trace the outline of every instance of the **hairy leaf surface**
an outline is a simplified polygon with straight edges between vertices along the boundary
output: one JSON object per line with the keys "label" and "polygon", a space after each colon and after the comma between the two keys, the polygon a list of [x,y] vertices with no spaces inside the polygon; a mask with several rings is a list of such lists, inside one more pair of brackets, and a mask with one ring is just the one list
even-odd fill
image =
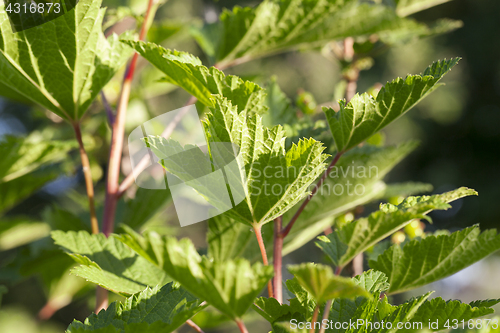
{"label": "hairy leaf surface", "polygon": [[84,231],[76,232],[72,231],[68,232],[56,231],[52,231],[52,237],[56,244],[68,251],[80,266],[75,267],[71,272],[94,283],[98,284],[105,288],[121,294],[129,295],[134,294],[144,289],[148,286],[162,285],[169,281],[166,273],[156,266],[127,247],[113,236],[107,238],[102,234],[92,235]]}
{"label": "hairy leaf surface", "polygon": [[[397,206],[390,204],[381,205],[380,210],[373,213],[368,217],[359,219],[336,230],[331,234],[327,236],[319,236],[320,241],[316,243],[330,258],[337,266],[343,267],[352,260],[355,256],[406,225],[414,219],[427,218],[426,214],[433,210],[444,210],[452,207],[447,203],[463,197],[477,194],[474,190],[463,188],[438,195],[415,197],[409,197]],[[371,266],[374,268],[385,273],[390,276],[387,271],[376,267],[379,266]],[[394,287],[391,280],[391,288],[395,288]]]}
{"label": "hairy leaf surface", "polygon": [[355,95],[350,102],[340,101],[340,111],[335,111],[331,108],[324,108],[335,142],[338,151],[344,152],[361,143],[408,111],[422,99],[438,87],[438,81],[458,63],[459,57],[454,59],[439,61],[434,63],[425,70],[422,75],[409,75],[405,79],[399,78],[385,85],[379,92],[376,98],[367,93],[360,95]]}
{"label": "hairy leaf surface", "polygon": [[172,332],[205,307],[200,305],[201,301],[182,288],[170,282],[162,287],[147,288],[143,291],[130,297],[123,303],[114,302],[106,310],[102,310],[99,314],[94,314],[87,318],[83,323],[76,320],[68,327],[66,333],[87,332],[100,332],[104,329],[108,329],[112,332],[129,333],[135,332],[148,333],[168,333]]}
{"label": "hairy leaf surface", "polygon": [[224,96],[236,106],[240,112],[244,110],[259,113],[265,112],[268,109],[260,103],[264,97],[264,90],[254,83],[249,81],[244,81],[236,76],[230,75],[226,76],[223,72],[213,67],[210,69],[202,65],[200,59],[188,53],[174,50],[169,50],[152,43],[124,41],[133,48],[157,68],[167,75],[165,80],[182,88],[191,94],[206,106],[214,106],[215,102],[212,95],[216,94]]}
{"label": "hairy leaf surface", "polygon": [[388,293],[397,293],[416,288],[449,276],[463,269],[500,249],[500,237],[495,230],[488,230],[482,233],[477,225],[451,234],[452,235],[428,236],[421,240],[414,240],[408,243],[402,248],[396,244],[391,247],[378,257],[377,261],[371,261],[370,266],[387,274],[391,285]]}
{"label": "hairy leaf surface", "polygon": [[51,21],[17,33],[13,33],[5,8],[5,2],[0,3],[0,84],[0,93],[8,97],[37,103],[69,121],[76,121],[80,119],[100,91],[124,63],[132,50],[119,42],[116,34],[106,39],[103,34],[101,25],[105,10],[100,8],[101,0],[80,0],[73,10]]}

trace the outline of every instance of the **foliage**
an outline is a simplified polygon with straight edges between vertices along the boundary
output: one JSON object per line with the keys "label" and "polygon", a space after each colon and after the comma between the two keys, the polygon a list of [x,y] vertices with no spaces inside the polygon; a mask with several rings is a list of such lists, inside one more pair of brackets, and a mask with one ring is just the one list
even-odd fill
{"label": "foliage", "polygon": [[[481,232],[478,225],[451,233],[424,233],[421,220],[431,222],[430,212],[449,209],[453,201],[478,194],[465,186],[442,194],[412,196],[431,190],[433,185],[413,182],[387,184],[383,178],[419,145],[413,141],[385,145],[383,131],[443,84],[438,82],[458,63],[459,58],[436,61],[420,74],[397,78],[366,93],[356,94],[351,89],[361,71],[370,67],[380,50],[457,29],[462,23],[443,19],[427,25],[406,16],[447,0],[358,1],[354,0],[266,0],[254,7],[235,7],[222,13],[218,22],[192,26],[189,30],[205,54],[201,57],[158,45],[186,28],[187,23],[149,21],[159,4],[149,5],[144,19],[137,9],[122,7],[107,14],[105,28],[112,28],[129,15],[143,25],[142,38],[149,27],[150,43],[134,39],[131,30],[119,36],[102,32],[105,13],[99,0],[80,0],[74,9],[46,23],[24,31],[12,31],[4,0],[0,2],[0,94],[17,101],[34,103],[69,122],[75,131],[78,146],[64,135],[31,134],[26,137],[10,135],[0,139],[0,250],[9,250],[2,279],[15,283],[36,274],[42,283],[48,300],[38,317],[45,319],[77,297],[87,297],[94,284],[122,298],[81,321],[73,320],[66,333],[173,332],[186,322],[218,323],[232,319],[243,333],[250,307],[276,332],[313,332],[315,327],[293,329],[291,322],[313,322],[324,318],[334,323],[383,321],[394,326],[378,328],[333,326],[321,332],[396,332],[398,323],[440,322],[432,331],[444,330],[448,320],[466,321],[488,315],[500,299],[480,300],[467,304],[457,300],[430,299],[431,292],[393,305],[388,295],[405,292],[448,277],[499,250],[500,238],[493,229]],[[200,239],[176,238],[171,229],[154,229],[154,220],[171,220],[175,207],[169,190],[128,189],[130,176],[120,184],[110,183],[113,164],[120,171],[122,152],[114,150],[130,126],[125,119],[137,54],[127,68],[121,92],[110,104],[117,104],[117,117],[102,94],[107,117],[90,105],[105,87],[111,91],[118,81],[114,78],[134,51],[141,56],[167,92],[179,87],[196,100],[208,149],[179,143],[172,138],[152,134],[141,139],[168,174],[175,176],[223,213],[209,219],[205,249],[198,246]],[[313,92],[300,91],[291,99],[280,89],[276,78],[243,78],[223,72],[229,67],[276,54],[299,50],[333,52],[344,76],[335,93],[346,98],[326,103],[321,112]],[[64,173],[76,172],[71,156],[79,148],[89,203],[76,193],[68,194],[36,219],[17,214],[15,206]],[[301,249],[314,238],[329,264],[313,261],[286,266],[292,277],[282,285],[282,256]],[[97,147],[104,142],[105,153],[92,150],[92,154],[109,156],[106,186],[98,182],[97,189],[106,188],[106,196],[93,193],[92,168],[100,170],[99,159],[86,154],[84,137],[96,136]],[[235,160],[238,168],[223,175],[241,186],[241,191],[229,186],[223,178],[207,181],[198,179]],[[117,232],[97,233],[86,221],[101,215],[94,212],[94,199],[99,213],[103,212],[103,229]],[[129,114],[141,123],[152,117],[146,101],[143,115],[129,106]],[[230,189],[240,202],[227,208],[219,194]],[[354,264],[368,251],[370,271],[357,271]],[[398,243],[393,236],[405,230],[412,240]],[[377,202],[379,209],[363,213],[361,207]],[[352,266],[355,277],[341,276],[343,269]],[[135,97],[145,100],[146,85]],[[407,231],[416,224],[421,233]],[[1,283],[0,296],[9,291]],[[61,119],[48,113],[54,124]],[[214,66],[206,66],[201,59],[208,59]]]}

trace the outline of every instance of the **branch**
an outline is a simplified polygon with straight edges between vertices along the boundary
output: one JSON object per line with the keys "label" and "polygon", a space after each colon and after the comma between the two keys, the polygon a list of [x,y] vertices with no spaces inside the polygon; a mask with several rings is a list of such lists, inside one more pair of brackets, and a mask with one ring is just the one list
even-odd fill
{"label": "branch", "polygon": [[107,116],[109,125],[110,125],[112,128],[115,121],[115,116],[112,108],[108,102],[103,90],[100,93],[103,106],[104,106]]}
{"label": "branch", "polygon": [[[112,127],[113,128],[107,179],[106,194],[103,223],[103,233],[107,236],[114,231],[114,222],[117,202],[119,198],[118,195],[120,168],[123,146],[124,134],[125,128],[126,112],[128,105],[132,82],[139,54],[135,53],[126,70],[122,86],[118,104],[116,118]],[[147,32],[148,22],[153,10],[154,0],[149,0],[147,9],[140,33],[139,40],[144,40]]]}
{"label": "branch", "polygon": [[[190,109],[186,108],[179,112],[176,116],[172,121],[165,129],[160,136],[167,138],[171,135],[173,131],[182,118],[187,112]],[[118,189],[117,195],[119,199],[128,189],[135,182],[134,173],[132,172],[123,180]],[[147,167],[150,162],[149,158],[145,155],[136,166],[134,170],[138,175]],[[192,95],[184,106],[185,107],[195,103],[197,99]]]}
{"label": "branch", "polygon": [[239,330],[240,328],[241,333],[248,333],[248,331],[244,324],[242,320],[238,319],[236,319],[236,325],[237,323]]}
{"label": "branch", "polygon": [[94,199],[94,190],[91,172],[89,160],[82,139],[81,131],[79,122],[72,125],[73,126],[75,133],[76,138],[78,142],[81,160],[85,182],[89,205],[90,219],[92,231],[93,235],[99,233],[99,228],[98,221],[96,215]]}
{"label": "branch", "polygon": [[337,152],[337,153],[325,172],[324,172],[322,176],[314,188],[311,193],[305,200],[294,215],[291,220],[288,224],[285,229],[283,229],[281,233],[283,238],[287,236],[296,221],[306,206],[316,193],[328,176],[328,175],[339,159],[342,155],[342,152]]}
{"label": "branch", "polygon": [[274,220],[274,237],[273,256],[274,276],[273,280],[274,290],[274,298],[277,299],[280,304],[282,303],[282,259],[283,237],[281,232],[282,230],[282,216],[279,217]]}
{"label": "branch", "polygon": [[[269,265],[265,245],[262,236],[261,225],[256,225],[252,228],[254,228],[255,234],[258,242],[262,257],[264,266],[268,266]],[[272,280],[271,279],[268,283],[268,296],[270,297],[274,297],[273,292]]]}
{"label": "branch", "polygon": [[315,308],[311,322],[312,326],[309,332],[310,333],[315,333],[315,324],[317,320],[319,311],[319,304],[317,304]]}
{"label": "branch", "polygon": [[189,318],[186,322],[187,325],[193,328],[196,332],[200,333],[204,333],[202,329],[191,320]]}
{"label": "branch", "polygon": [[[328,320],[329,314],[333,301],[333,299],[329,299],[331,300],[328,300],[325,306],[323,316],[321,323],[321,329],[320,329],[319,333],[324,333],[326,329],[326,325],[323,325],[322,323],[326,320]],[[314,323],[313,324],[314,326]]]}

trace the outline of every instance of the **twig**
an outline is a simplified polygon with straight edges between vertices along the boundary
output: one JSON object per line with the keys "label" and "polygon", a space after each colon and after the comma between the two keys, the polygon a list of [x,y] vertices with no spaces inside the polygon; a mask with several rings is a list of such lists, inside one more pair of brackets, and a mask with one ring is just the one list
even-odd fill
{"label": "twig", "polygon": [[[113,130],[111,143],[110,154],[107,178],[106,194],[103,224],[103,231],[106,236],[113,232],[117,201],[118,201],[118,195],[120,168],[124,136],[126,113],[128,105],[132,82],[139,54],[135,53],[127,67],[122,86],[118,104],[116,118],[113,125]],[[139,39],[144,41],[147,31],[147,27],[151,13],[153,8],[154,0],[149,0],[143,24],[141,30]]]}
{"label": "twig", "polygon": [[241,332],[242,333],[248,333],[248,331],[243,322],[241,319],[237,319],[235,320],[237,325]]}
{"label": "twig", "polygon": [[[259,246],[262,257],[263,263],[266,266],[270,265],[269,264],[265,246],[262,236],[262,229],[261,231],[262,226],[258,224],[257,224],[253,226],[255,233]],[[273,290],[272,281],[271,279],[268,283],[268,296],[270,297],[274,297]]]}
{"label": "twig", "polygon": [[274,290],[274,296],[278,301],[281,305],[282,301],[282,258],[283,238],[281,233],[282,227],[282,216],[279,217],[274,220],[274,237],[273,256],[274,276],[273,280]]}
{"label": "twig", "polygon": [[[176,116],[165,129],[160,136],[167,138],[171,135],[173,131],[182,118],[187,112],[189,110],[188,106],[195,103],[197,99],[192,95],[184,106],[185,108],[176,115]],[[135,180],[133,172],[132,172],[123,180],[119,187],[117,195],[119,199],[134,182]],[[135,167],[134,170],[138,175],[147,167],[150,162],[149,158],[145,155]]]}
{"label": "twig", "polygon": [[293,225],[296,221],[306,206],[316,193],[323,183],[332,169],[338,161],[342,155],[341,151],[337,153],[325,172],[324,173],[314,188],[311,192],[311,194],[307,197],[294,215],[291,220],[286,227],[286,228],[281,231],[283,238],[287,236],[291,229]]}
{"label": "twig", "polygon": [[323,322],[328,319],[329,314],[333,301],[333,299],[329,299],[331,300],[328,300],[325,306],[323,316],[319,333],[324,333],[326,329],[326,325],[322,325]]}
{"label": "twig", "polygon": [[105,289],[99,286],[97,286],[96,291],[96,304],[95,308],[94,313],[98,314],[101,310],[106,309],[108,306],[108,291]]}
{"label": "twig", "polygon": [[311,322],[312,326],[309,332],[310,333],[314,333],[315,331],[315,324],[317,320],[319,312],[319,304],[317,304],[315,308]]}
{"label": "twig", "polygon": [[76,138],[78,142],[83,172],[85,180],[86,189],[89,203],[90,221],[91,223],[92,233],[95,234],[99,233],[99,228],[98,221],[96,215],[94,200],[94,190],[91,172],[90,166],[89,159],[84,146],[82,139],[81,131],[79,122],[72,125],[73,126],[75,133]]}
{"label": "twig", "polygon": [[101,96],[102,103],[105,109],[107,116],[109,125],[110,125],[112,128],[115,121],[115,116],[112,108],[108,102],[106,97],[103,91],[101,90],[100,94]]}
{"label": "twig", "polygon": [[189,318],[186,322],[187,325],[193,328],[196,332],[200,333],[204,333],[202,329],[191,320]]}

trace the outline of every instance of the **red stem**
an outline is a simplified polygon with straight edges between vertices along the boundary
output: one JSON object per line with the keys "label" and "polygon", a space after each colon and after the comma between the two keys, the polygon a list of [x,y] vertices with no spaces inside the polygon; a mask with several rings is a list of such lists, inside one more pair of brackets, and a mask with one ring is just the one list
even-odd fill
{"label": "red stem", "polygon": [[319,304],[317,304],[315,308],[311,322],[312,326],[309,332],[310,333],[314,333],[315,331],[315,324],[317,320],[319,312]]}
{"label": "red stem", "polygon": [[242,333],[248,333],[248,331],[244,324],[242,320],[238,319],[235,320],[237,325],[241,332]]}
{"label": "red stem", "polygon": [[186,324],[192,328],[197,332],[200,333],[204,333],[202,329],[191,320],[189,318],[186,322]]}
{"label": "red stem", "polygon": [[285,229],[283,229],[281,233],[283,238],[287,236],[296,221],[306,206],[316,193],[323,183],[332,169],[338,161],[342,154],[342,152],[337,152],[337,153],[325,172],[324,173],[314,188],[311,192],[311,194],[307,197],[294,215],[291,220],[288,224]]}
{"label": "red stem", "polygon": [[[108,170],[105,202],[103,222],[103,233],[107,236],[113,232],[114,228],[114,224],[117,202],[119,198],[118,194],[119,184],[120,168],[123,146],[124,134],[125,128],[126,112],[128,105],[132,82],[138,58],[138,53],[135,53],[126,69],[118,104],[116,117],[112,127],[113,127]],[[147,27],[151,13],[153,8],[154,0],[149,0],[144,20],[141,29],[139,39],[144,41],[147,31]]]}
{"label": "red stem", "polygon": [[282,255],[283,241],[283,237],[281,233],[282,227],[282,216],[279,217],[274,220],[274,241],[273,254],[274,276],[273,280],[274,290],[274,296],[278,301],[281,305],[282,301]]}
{"label": "red stem", "polygon": [[[262,236],[261,225],[256,224],[253,228],[255,228],[254,229],[259,246],[262,257],[263,263],[266,267],[267,266],[269,265],[265,245]],[[270,297],[274,297],[273,292],[272,280],[271,279],[268,283],[268,296]]]}

